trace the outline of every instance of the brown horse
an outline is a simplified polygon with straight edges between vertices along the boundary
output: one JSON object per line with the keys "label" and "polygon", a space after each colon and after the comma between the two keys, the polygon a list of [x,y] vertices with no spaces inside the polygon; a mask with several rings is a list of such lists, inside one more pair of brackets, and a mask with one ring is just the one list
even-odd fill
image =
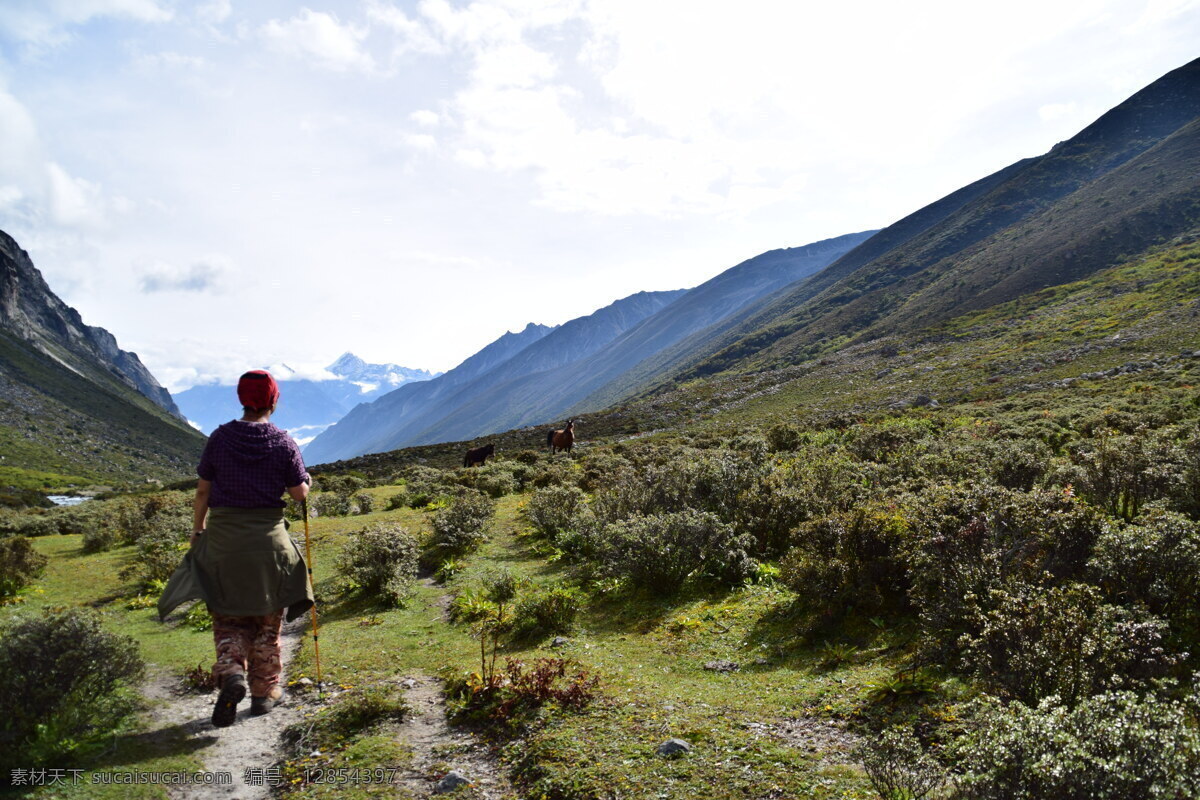
{"label": "brown horse", "polygon": [[495,449],[494,443],[477,448],[469,449],[466,453],[463,465],[465,467],[471,467],[479,465],[485,465],[487,458],[494,455]]}
{"label": "brown horse", "polygon": [[573,446],[574,438],[574,427],[575,421],[572,419],[567,422],[565,429],[559,430],[552,430],[547,433],[547,446],[550,448],[552,455],[558,451],[563,450],[570,452]]}

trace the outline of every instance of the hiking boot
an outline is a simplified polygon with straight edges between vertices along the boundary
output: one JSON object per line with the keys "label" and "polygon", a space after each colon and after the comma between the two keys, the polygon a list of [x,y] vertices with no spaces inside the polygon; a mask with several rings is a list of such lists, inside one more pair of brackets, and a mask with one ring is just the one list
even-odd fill
{"label": "hiking boot", "polygon": [[277,686],[272,688],[271,693],[266,697],[251,697],[250,715],[259,716],[269,713],[275,705],[279,704],[282,700],[283,693],[281,688]]}
{"label": "hiking boot", "polygon": [[236,718],[237,706],[247,693],[247,685],[245,676],[238,674],[225,677],[212,714],[212,724],[216,727],[226,727],[232,725]]}

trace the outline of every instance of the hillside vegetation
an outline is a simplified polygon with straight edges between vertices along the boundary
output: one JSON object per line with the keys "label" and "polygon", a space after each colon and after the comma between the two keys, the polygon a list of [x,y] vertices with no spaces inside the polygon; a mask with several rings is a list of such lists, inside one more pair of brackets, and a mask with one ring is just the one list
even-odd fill
{"label": "hillside vegetation", "polygon": [[[499,462],[477,469],[454,468],[450,447],[381,454],[319,473],[313,527],[325,673],[352,699],[414,673],[441,675],[447,712],[461,730],[490,742],[521,797],[874,797],[885,767],[906,786],[933,785],[942,797],[1188,797],[1199,779],[1200,737],[1192,678],[1200,631],[1193,577],[1200,564],[1200,241],[1188,236],[1107,270],[931,327],[907,341],[891,338],[788,370],[688,384],[668,395],[589,418],[593,430],[612,425],[613,435],[585,439],[574,457],[533,452],[538,432],[512,433]],[[133,635],[152,670],[181,676],[207,657],[208,635],[183,625],[161,627],[137,598],[179,558],[186,493],[25,514],[19,524],[48,563],[15,609],[81,603],[100,609],[112,630]],[[280,753],[280,769],[301,777],[305,766],[378,767],[396,764],[399,729],[385,722],[340,732],[315,756]],[[133,763],[200,766],[170,735]],[[299,780],[283,796],[371,796]],[[615,432],[633,415],[662,429],[647,437]],[[120,769],[116,763],[85,749],[75,757],[92,770]],[[154,504],[133,529],[116,504]],[[315,674],[306,641],[290,679]],[[380,536],[412,542],[413,550],[369,550]],[[669,758],[656,750],[672,737],[692,748]],[[545,670],[545,691],[531,689],[529,670]],[[411,554],[381,563],[374,551]]]}

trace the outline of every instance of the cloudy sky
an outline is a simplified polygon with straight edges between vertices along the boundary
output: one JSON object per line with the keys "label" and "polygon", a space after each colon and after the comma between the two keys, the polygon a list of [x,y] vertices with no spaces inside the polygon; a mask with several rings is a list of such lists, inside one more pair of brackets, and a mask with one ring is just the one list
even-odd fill
{"label": "cloudy sky", "polygon": [[348,349],[371,360],[444,371],[497,336],[533,321],[555,325],[636,291],[690,287],[759,252],[885,225],[950,191],[1025,156],[1040,154],[1158,76],[1200,55],[1200,0],[968,3],[952,2],[734,3],[699,0],[354,0],[300,4],[262,0],[1,0],[0,5],[0,228],[18,238],[60,296],[133,349],[172,390],[281,360],[301,368],[320,367]]}

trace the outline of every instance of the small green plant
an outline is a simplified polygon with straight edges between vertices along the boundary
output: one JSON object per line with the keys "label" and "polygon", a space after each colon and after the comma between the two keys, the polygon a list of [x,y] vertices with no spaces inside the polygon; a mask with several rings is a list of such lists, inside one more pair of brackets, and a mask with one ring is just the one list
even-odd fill
{"label": "small green plant", "polygon": [[412,710],[404,700],[401,688],[393,684],[385,683],[360,688],[355,686],[344,691],[330,704],[320,709],[310,717],[294,723],[283,730],[280,740],[285,750],[299,757],[307,756],[315,750],[326,753],[343,749],[354,739],[388,722],[401,723]]}
{"label": "small green plant", "polygon": [[181,620],[189,629],[199,632],[210,630],[212,629],[212,616],[203,602],[196,602],[191,606]]}
{"label": "small green plant", "polygon": [[921,670],[900,670],[880,680],[867,684],[869,701],[878,704],[894,704],[906,701],[920,701],[937,693],[938,681],[931,675]]}
{"label": "small green plant", "polygon": [[820,666],[825,669],[834,669],[850,662],[858,655],[859,649],[850,643],[838,642],[825,642],[820,651]]}
{"label": "small green plant", "polygon": [[522,594],[515,605],[513,627],[516,635],[527,639],[542,638],[552,635],[566,633],[571,630],[582,603],[581,593],[577,590],[561,584],[538,589]]}
{"label": "small green plant", "polygon": [[445,584],[465,568],[465,562],[461,559],[451,557],[442,562],[435,571],[434,577],[437,582]]}

